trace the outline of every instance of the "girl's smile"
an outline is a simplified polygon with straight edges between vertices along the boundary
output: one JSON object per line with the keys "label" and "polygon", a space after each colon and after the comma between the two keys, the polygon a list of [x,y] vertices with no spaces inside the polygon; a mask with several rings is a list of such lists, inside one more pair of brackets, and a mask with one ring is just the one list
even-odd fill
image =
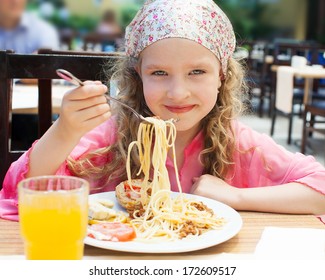
{"label": "girl's smile", "polygon": [[190,111],[195,108],[196,105],[192,105],[176,106],[171,106],[165,105],[166,108],[173,113],[179,114],[186,113]]}

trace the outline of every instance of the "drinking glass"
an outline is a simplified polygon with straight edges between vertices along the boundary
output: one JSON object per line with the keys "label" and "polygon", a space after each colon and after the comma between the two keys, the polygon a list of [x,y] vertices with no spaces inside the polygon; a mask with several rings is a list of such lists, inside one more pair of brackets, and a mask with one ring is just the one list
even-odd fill
{"label": "drinking glass", "polygon": [[48,260],[52,259],[63,260],[82,259],[83,255],[84,245],[83,241],[86,235],[88,215],[88,205],[89,183],[85,180],[80,178],[69,176],[58,176],[48,176],[32,177],[21,181],[18,185],[19,218],[20,222],[20,231],[24,241],[25,255],[27,259],[44,259]]}

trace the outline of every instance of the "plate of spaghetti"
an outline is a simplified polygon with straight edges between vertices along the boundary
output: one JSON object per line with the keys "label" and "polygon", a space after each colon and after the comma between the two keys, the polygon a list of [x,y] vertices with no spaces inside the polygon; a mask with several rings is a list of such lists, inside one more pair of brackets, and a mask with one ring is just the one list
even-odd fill
{"label": "plate of spaghetti", "polygon": [[[207,248],[225,242],[234,236],[241,230],[242,220],[239,214],[232,208],[220,202],[203,197],[183,193],[179,179],[176,171],[176,177],[178,192],[172,192],[166,165],[167,155],[170,151],[177,171],[175,147],[176,129],[173,119],[165,121],[155,117],[148,117],[145,121],[140,123],[136,140],[129,144],[126,166],[127,180],[118,185],[115,192],[98,193],[90,196],[90,202],[107,200],[112,201],[111,213],[128,213],[128,218],[123,214],[118,217],[111,217],[109,222],[99,221],[89,227],[88,235],[85,240],[86,244],[106,249],[129,252],[146,253],[175,253],[192,251]],[[131,165],[131,154],[134,148],[139,158],[140,166],[136,173],[137,178],[132,178]],[[124,239],[121,231],[127,231],[132,238]]]}
{"label": "plate of spaghetti", "polygon": [[[185,201],[192,201],[201,202],[214,212],[216,219],[216,227],[214,228],[204,230],[199,234],[189,234],[185,237],[173,237],[166,235],[162,235],[158,237],[136,237],[130,241],[123,242],[107,241],[94,238],[87,236],[84,243],[96,247],[117,251],[139,253],[179,253],[199,250],[220,244],[234,237],[240,230],[242,226],[242,219],[238,212],[223,203],[203,197],[187,194],[183,194]],[[115,203],[112,209],[116,210],[117,212],[126,210],[117,202],[115,192],[107,192],[90,195],[90,199],[108,199]],[[172,192],[169,196],[173,199],[179,197],[179,193]]]}

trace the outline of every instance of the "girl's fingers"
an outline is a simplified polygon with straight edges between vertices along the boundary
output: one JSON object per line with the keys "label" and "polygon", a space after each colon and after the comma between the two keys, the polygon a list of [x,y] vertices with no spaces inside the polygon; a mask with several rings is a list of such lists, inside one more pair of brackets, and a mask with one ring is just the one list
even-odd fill
{"label": "girl's fingers", "polygon": [[90,128],[91,129],[101,124],[107,120],[111,117],[111,112],[109,111],[105,113],[92,118],[85,121],[84,124],[85,126]]}
{"label": "girl's fingers", "polygon": [[[59,125],[69,133],[76,134],[74,135],[79,135],[79,137],[83,136],[83,135],[96,127],[106,121],[111,117],[111,111],[107,111],[103,113],[98,115],[93,116],[89,119],[86,115],[81,115],[80,112],[77,112],[67,120],[67,119],[60,117],[58,120]],[[86,119],[81,119],[84,118]]]}
{"label": "girl's fingers", "polygon": [[102,82],[98,80],[94,81],[88,80],[83,82],[84,84],[85,85],[93,85],[91,84],[101,85],[102,83]]}
{"label": "girl's fingers", "polygon": [[198,177],[193,177],[192,180],[193,184],[194,183],[200,178]]}
{"label": "girl's fingers", "polygon": [[108,119],[111,115],[110,106],[106,103],[104,104],[100,104],[92,107],[77,111],[73,111],[60,116],[61,123],[63,123],[65,127],[70,127],[70,130],[82,132],[86,132],[92,129],[96,126]]}
{"label": "girl's fingers", "polygon": [[104,94],[106,93],[107,87],[98,81],[86,81],[84,86],[81,86],[67,93],[64,97],[62,103],[60,115],[60,123],[71,131],[73,131],[82,135],[108,119],[111,115],[110,107]]}
{"label": "girl's fingers", "polygon": [[65,111],[71,112],[83,110],[97,105],[103,104],[107,104],[107,100],[105,96],[104,95],[101,95],[86,99],[74,100],[69,100],[69,101],[62,104],[63,107]]}
{"label": "girl's fingers", "polygon": [[104,85],[99,82],[85,82],[85,86],[81,86],[71,91],[67,92],[65,96],[64,95],[64,99],[71,100],[81,100],[91,98],[95,96],[105,95],[104,94],[108,91],[107,86]]}
{"label": "girl's fingers", "polygon": [[87,132],[99,125],[110,118],[111,114],[111,110],[107,111],[103,110],[102,112],[98,111],[94,114],[90,112],[89,113],[89,109],[87,109],[87,112],[77,112],[75,116],[74,116],[79,122],[76,128],[78,131],[82,131]]}
{"label": "girl's fingers", "polygon": [[86,121],[104,114],[108,112],[110,112],[110,107],[106,102],[105,104],[101,104],[86,108],[75,112],[75,116],[76,120],[85,121]]}

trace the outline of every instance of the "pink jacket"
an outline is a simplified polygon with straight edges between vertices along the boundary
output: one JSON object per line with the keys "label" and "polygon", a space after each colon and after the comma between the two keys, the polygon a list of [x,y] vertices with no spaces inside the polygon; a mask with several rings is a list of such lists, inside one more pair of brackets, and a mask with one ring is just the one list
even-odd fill
{"label": "pink jacket", "polygon": [[[234,155],[234,167],[229,173],[226,181],[233,186],[240,188],[248,188],[278,185],[291,182],[298,182],[310,187],[321,193],[325,194],[325,168],[311,156],[305,156],[299,153],[293,154],[275,143],[272,138],[264,134],[257,133],[248,127],[236,121],[234,125],[236,137],[238,140],[238,150]],[[29,155],[33,147],[31,147],[24,155],[11,165],[7,173],[4,181],[3,188],[0,193],[0,217],[5,219],[18,220],[17,199],[17,187],[18,182],[25,178],[28,169],[29,159]],[[203,133],[199,132],[198,134],[186,148],[184,152],[184,162],[183,166],[179,167],[179,176],[181,185],[184,192],[189,193],[192,185],[192,177],[198,177],[203,174],[203,168],[198,159],[199,154],[203,146]],[[110,120],[99,126],[85,135],[74,149],[71,154],[74,159],[78,159],[79,157],[92,150],[110,145],[116,141],[116,128],[114,120]],[[166,164],[169,174],[172,190],[177,191],[174,166],[172,160],[168,158]],[[119,182],[118,180],[105,185],[101,182],[96,181],[92,182],[92,186],[103,186],[102,191],[112,191]],[[64,162],[55,174],[60,175],[72,175]],[[98,158],[98,164],[102,164],[108,159]],[[320,217],[325,222],[325,215]]]}

